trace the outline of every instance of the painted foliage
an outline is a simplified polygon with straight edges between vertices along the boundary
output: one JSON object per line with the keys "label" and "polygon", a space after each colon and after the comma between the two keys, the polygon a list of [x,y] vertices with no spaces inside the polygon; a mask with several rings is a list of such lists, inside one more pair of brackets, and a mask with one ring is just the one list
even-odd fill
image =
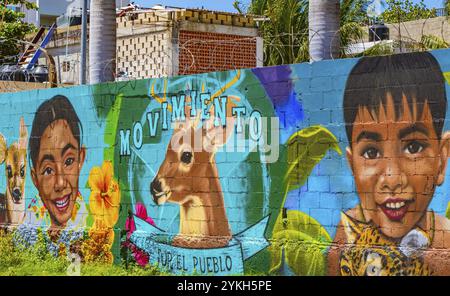
{"label": "painted foliage", "polygon": [[6,171],[0,177],[0,184],[5,184],[0,197],[0,223],[13,233],[16,246],[31,246],[41,240],[55,256],[79,255],[83,262],[100,260],[109,264],[134,261],[143,266],[152,265],[172,274],[230,275],[259,273],[289,275],[427,275],[450,274],[450,259],[444,249],[450,248],[449,194],[447,160],[450,152],[447,96],[450,85],[450,50],[431,52],[209,73],[205,74],[6,94],[0,95],[0,103],[5,115],[0,120],[0,160]]}

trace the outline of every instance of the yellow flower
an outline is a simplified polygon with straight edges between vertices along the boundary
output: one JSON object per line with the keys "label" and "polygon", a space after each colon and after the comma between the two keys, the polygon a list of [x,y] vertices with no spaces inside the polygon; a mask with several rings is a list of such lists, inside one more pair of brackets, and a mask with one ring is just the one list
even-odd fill
{"label": "yellow flower", "polygon": [[103,227],[112,228],[117,221],[119,216],[120,196],[120,189],[118,183],[114,180],[112,163],[109,161],[105,161],[101,167],[94,167],[91,171],[89,177],[89,184],[91,191],[89,202],[90,210],[94,217],[94,220],[103,221],[100,223]]}
{"label": "yellow flower", "polygon": [[83,242],[82,247],[82,251],[85,262],[100,262],[105,263],[112,264],[114,258],[111,249],[114,239],[114,232],[112,228],[107,229],[100,225],[96,225],[95,226],[96,222],[94,222],[94,226],[90,229],[89,234],[89,238]]}
{"label": "yellow flower", "polygon": [[98,242],[102,242],[102,243],[111,247],[114,241],[114,232],[113,228],[105,226],[103,220],[95,220],[94,223],[89,232],[89,237]]}
{"label": "yellow flower", "polygon": [[59,246],[58,254],[59,256],[64,258],[65,257],[67,256],[67,252],[66,247],[63,243],[60,243]]}
{"label": "yellow flower", "polygon": [[46,210],[45,206],[42,206],[40,209],[40,218],[43,218],[45,216]]}

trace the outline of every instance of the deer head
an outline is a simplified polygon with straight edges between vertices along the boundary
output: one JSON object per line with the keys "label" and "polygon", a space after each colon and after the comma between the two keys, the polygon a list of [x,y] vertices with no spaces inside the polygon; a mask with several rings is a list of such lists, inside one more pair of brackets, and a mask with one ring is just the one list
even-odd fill
{"label": "deer head", "polygon": [[151,193],[156,204],[160,205],[169,202],[185,205],[195,198],[202,204],[210,205],[219,201],[213,202],[214,197],[222,198],[222,194],[216,164],[214,158],[216,151],[226,143],[230,137],[234,129],[234,121],[232,117],[228,117],[225,126],[214,124],[215,119],[212,115],[208,120],[201,122],[199,115],[197,117],[175,125],[172,137],[167,149],[166,156],[156,176],[152,182],[150,188]]}

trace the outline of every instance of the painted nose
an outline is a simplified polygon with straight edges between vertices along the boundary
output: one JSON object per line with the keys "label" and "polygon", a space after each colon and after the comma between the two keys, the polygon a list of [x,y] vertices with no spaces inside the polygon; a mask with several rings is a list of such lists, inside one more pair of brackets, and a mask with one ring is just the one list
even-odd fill
{"label": "painted nose", "polygon": [[380,176],[380,180],[382,184],[383,189],[392,192],[401,192],[405,185],[407,179],[400,167],[399,163],[394,159],[389,159],[386,166],[384,173]]}
{"label": "painted nose", "polygon": [[13,190],[12,195],[13,198],[15,202],[19,202],[21,198],[21,193],[20,189],[17,189],[17,188]]}
{"label": "painted nose", "polygon": [[157,179],[154,179],[151,184],[150,187],[151,194],[152,194],[155,199],[157,199],[157,194],[161,193],[162,191],[162,186],[161,182]]}

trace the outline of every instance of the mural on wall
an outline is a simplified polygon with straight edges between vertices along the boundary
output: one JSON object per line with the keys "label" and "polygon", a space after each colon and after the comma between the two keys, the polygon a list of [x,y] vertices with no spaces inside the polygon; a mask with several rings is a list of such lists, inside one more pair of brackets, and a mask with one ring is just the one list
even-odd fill
{"label": "mural on wall", "polygon": [[[444,183],[450,147],[450,132],[444,130],[447,107],[446,83],[438,62],[430,53],[399,55],[377,59],[369,58],[360,60],[352,70],[347,81],[343,102],[344,117],[349,145],[346,150],[346,156],[355,179],[356,191],[359,198],[359,204],[343,214],[342,226],[336,232],[335,241],[339,243],[342,238],[349,244],[376,246],[357,253],[355,248],[340,253],[340,273],[344,275],[364,275],[372,273],[376,275],[422,275],[430,274],[423,252],[429,248],[441,248],[450,245],[449,220],[428,208],[437,187]],[[357,265],[355,256],[363,257]]]}
{"label": "mural on wall", "polygon": [[[12,224],[19,224],[15,236],[16,240],[31,246],[38,241],[39,235],[43,237],[51,252],[58,254],[78,248],[80,254],[85,261],[90,261],[102,254],[106,262],[113,263],[113,255],[111,249],[114,237],[113,227],[118,219],[120,202],[120,190],[117,183],[114,179],[111,163],[106,160],[101,167],[93,167],[89,173],[88,186],[91,190],[89,197],[89,211],[86,206],[86,202],[79,190],[80,178],[88,149],[82,144],[83,130],[82,124],[73,106],[67,97],[60,95],[56,95],[42,103],[35,112],[30,134],[28,150],[30,162],[30,177],[38,193],[31,200],[26,211],[16,211],[23,216],[20,220],[7,220]],[[13,156],[14,164],[6,163],[6,168],[8,183],[17,187],[7,188],[7,192],[11,190],[14,204],[24,204],[21,200],[21,190],[17,180],[23,179],[25,172],[25,159]],[[21,118],[20,136],[18,148],[25,156],[27,149],[26,129]],[[20,171],[11,167],[21,167]],[[6,209],[10,209],[7,201]],[[91,213],[90,221],[87,220]],[[8,192],[6,198],[8,202]]]}
{"label": "mural on wall", "polygon": [[0,223],[12,232],[17,247],[43,243],[54,256],[79,255],[83,262],[100,261],[110,264],[133,261],[142,266],[152,265],[170,274],[228,275],[260,273],[286,275],[450,275],[450,259],[443,250],[450,248],[449,194],[447,161],[450,154],[450,139],[447,98],[450,86],[450,50],[324,62],[115,83],[0,95],[0,107],[8,113],[0,121],[0,162],[4,165],[5,175],[1,174]]}
{"label": "mural on wall", "polygon": [[22,117],[20,120],[20,130],[19,141],[12,144],[8,147],[6,140],[0,133],[0,163],[5,163],[7,179],[6,192],[0,195],[1,202],[0,223],[7,224],[18,224],[23,221],[25,209],[25,176],[27,161],[27,149],[28,133]]}

